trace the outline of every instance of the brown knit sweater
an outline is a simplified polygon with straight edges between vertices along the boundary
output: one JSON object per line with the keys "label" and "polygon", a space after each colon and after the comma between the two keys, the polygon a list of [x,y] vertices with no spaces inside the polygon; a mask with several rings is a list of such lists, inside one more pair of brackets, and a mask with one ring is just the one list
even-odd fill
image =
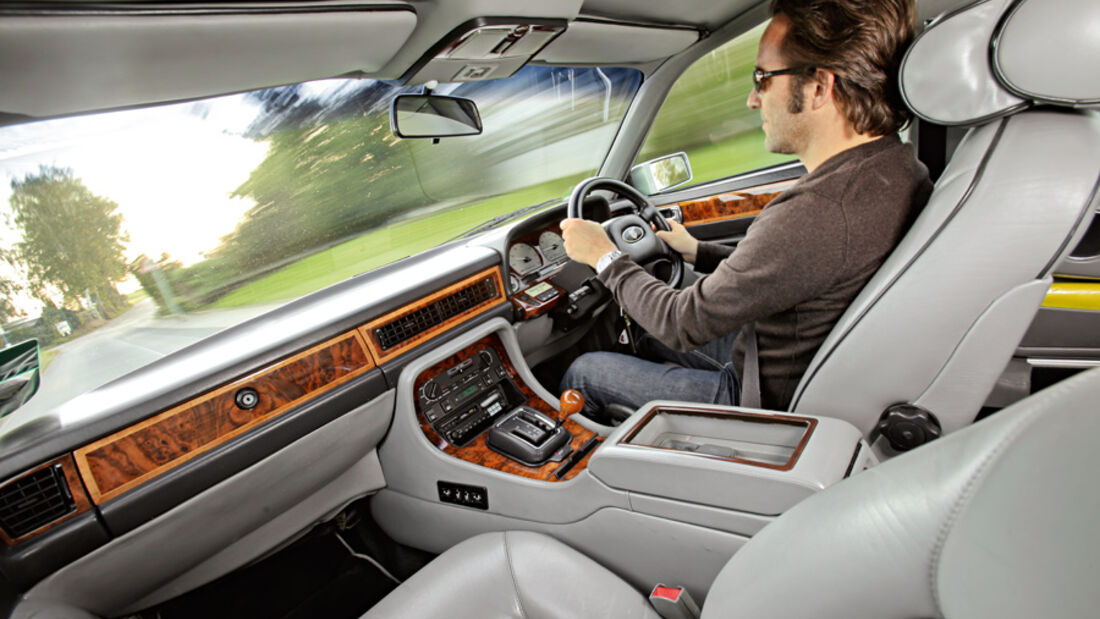
{"label": "brown knit sweater", "polygon": [[[736,248],[712,243],[700,243],[694,270],[710,274],[684,290],[671,289],[624,256],[614,261],[598,276],[630,316],[663,343],[677,350],[691,350],[755,321],[759,347],[762,406],[786,411],[804,371],[843,312],[886,258],[929,197],[932,188],[926,168],[915,159],[911,148],[894,136],[887,136],[837,154],[776,198],[761,212]],[[742,376],[746,341],[743,334],[734,342],[733,361]]]}

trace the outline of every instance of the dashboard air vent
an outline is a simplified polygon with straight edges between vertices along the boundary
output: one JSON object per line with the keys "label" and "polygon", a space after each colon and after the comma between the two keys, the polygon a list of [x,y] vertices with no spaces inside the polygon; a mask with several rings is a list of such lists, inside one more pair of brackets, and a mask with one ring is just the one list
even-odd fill
{"label": "dashboard air vent", "polygon": [[473,283],[375,329],[374,334],[383,351],[391,349],[440,324],[449,319],[492,299],[498,295],[496,280],[491,277],[486,277]]}
{"label": "dashboard air vent", "polygon": [[0,488],[0,526],[10,539],[17,539],[66,515],[75,510],[75,504],[64,477],[61,465],[56,464],[22,477]]}

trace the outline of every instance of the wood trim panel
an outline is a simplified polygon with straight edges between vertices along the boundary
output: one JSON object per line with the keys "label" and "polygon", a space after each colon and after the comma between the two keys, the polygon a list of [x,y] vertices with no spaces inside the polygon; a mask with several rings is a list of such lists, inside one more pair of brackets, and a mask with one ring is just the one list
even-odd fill
{"label": "wood trim panel", "polygon": [[546,301],[541,301],[526,294],[524,290],[516,294],[511,297],[512,304],[521,312],[524,319],[530,319],[541,315],[547,312],[558,304],[561,299],[568,297],[568,293],[562,288],[549,282],[545,282],[558,292],[558,295],[553,298]]}
{"label": "wood trim panel", "polygon": [[[552,474],[563,463],[551,462],[538,467],[529,467],[491,450],[486,443],[487,433],[483,433],[462,448],[451,445],[435,432],[417,403],[417,419],[426,438],[441,451],[461,460],[522,477],[553,482],[569,480],[577,476],[585,467],[595,448],[559,479]],[[494,348],[511,380],[526,398],[525,404],[555,419],[559,418],[558,411],[536,394],[521,378],[511,361],[503,344],[497,335],[493,334],[479,340],[463,350],[421,372],[414,383],[414,393],[418,393],[421,385],[439,374],[473,356],[486,347]],[[567,419],[562,425],[574,436],[570,444],[575,451],[596,434]]]}
{"label": "wood trim panel", "polygon": [[[356,331],[350,331],[215,389],[75,451],[76,463],[94,503],[100,504],[148,481],[279,415],[372,369],[375,365],[360,334]],[[237,408],[234,400],[236,391],[249,386],[259,392],[259,402],[252,410]]]}
{"label": "wood trim panel", "polygon": [[[492,267],[415,301],[398,310],[391,312],[360,327],[360,331],[378,364],[384,363],[414,348],[456,325],[486,311],[499,303],[507,300],[504,284],[500,271],[497,267]],[[387,324],[418,310],[441,298],[448,296],[463,288],[470,286],[488,277],[493,279],[497,290],[497,295],[415,336],[399,345],[384,351],[374,332],[377,327]]]}
{"label": "wood trim panel", "polygon": [[26,476],[47,468],[60,464],[71,495],[75,505],[74,510],[52,522],[22,536],[12,539],[4,531],[0,529],[0,539],[9,546],[13,546],[37,536],[91,509],[91,503],[71,454],[65,455],[36,467],[11,479],[8,483],[14,482]]}
{"label": "wood trim panel", "polygon": [[[688,227],[708,223],[757,216],[768,203],[794,184],[797,180],[788,180],[756,187],[749,191],[726,192],[695,200],[685,201],[674,203],[680,207],[683,217],[683,224]],[[666,204],[657,208],[662,208],[673,204]]]}
{"label": "wood trim panel", "polygon": [[818,424],[817,419],[792,415],[779,415],[750,411],[717,409],[704,407],[680,406],[668,406],[651,409],[635,426],[628,434],[619,441],[619,445],[627,445],[649,449],[680,451],[675,449],[650,445],[634,445],[630,443],[645,426],[659,414],[666,413],[716,418],[734,418],[752,422],[806,427],[805,432],[788,461],[783,464],[774,464],[739,458],[729,458],[715,455],[692,453],[692,455],[739,464],[784,471],[791,470],[796,464]]}

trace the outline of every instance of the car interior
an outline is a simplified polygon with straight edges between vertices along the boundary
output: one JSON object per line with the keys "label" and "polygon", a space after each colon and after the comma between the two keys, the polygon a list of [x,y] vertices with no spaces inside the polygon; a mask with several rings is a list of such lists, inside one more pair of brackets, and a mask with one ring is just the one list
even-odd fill
{"label": "car interior", "polygon": [[[0,436],[0,597],[11,617],[347,616],[390,617],[879,617],[1095,616],[1100,501],[1088,465],[1100,384],[1100,311],[1058,305],[1050,295],[1065,282],[1100,282],[1100,5],[1090,0],[919,0],[920,33],[906,54],[899,78],[904,101],[917,117],[905,133],[936,181],[932,198],[820,347],[786,411],[662,400],[595,420],[581,414],[575,393],[557,391],[561,371],[582,351],[621,349],[619,309],[589,268],[566,257],[559,224],[567,215],[601,219],[612,235],[675,218],[700,239],[735,245],[761,208],[806,172],[796,161],[657,192],[634,163],[670,89],[694,62],[768,20],[768,1],[478,0],[316,1],[312,2],[33,2],[0,6],[0,125],[185,101],[331,77],[367,78],[430,91],[447,82],[491,83],[529,67],[627,67],[642,76],[596,172],[571,194],[277,306],[114,379]],[[689,265],[656,249],[651,271],[682,288],[699,279]]]}

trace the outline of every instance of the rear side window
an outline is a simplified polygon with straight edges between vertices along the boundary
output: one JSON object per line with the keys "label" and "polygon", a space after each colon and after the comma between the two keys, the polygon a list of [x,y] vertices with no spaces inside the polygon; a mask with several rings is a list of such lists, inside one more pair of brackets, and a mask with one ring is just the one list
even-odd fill
{"label": "rear side window", "polygon": [[746,102],[752,87],[751,77],[759,41],[766,25],[762,25],[745,33],[696,61],[675,83],[648,134],[635,163],[682,151],[688,154],[693,173],[692,184],[698,184],[793,160],[792,155],[777,155],[766,151],[759,112],[748,108]]}

